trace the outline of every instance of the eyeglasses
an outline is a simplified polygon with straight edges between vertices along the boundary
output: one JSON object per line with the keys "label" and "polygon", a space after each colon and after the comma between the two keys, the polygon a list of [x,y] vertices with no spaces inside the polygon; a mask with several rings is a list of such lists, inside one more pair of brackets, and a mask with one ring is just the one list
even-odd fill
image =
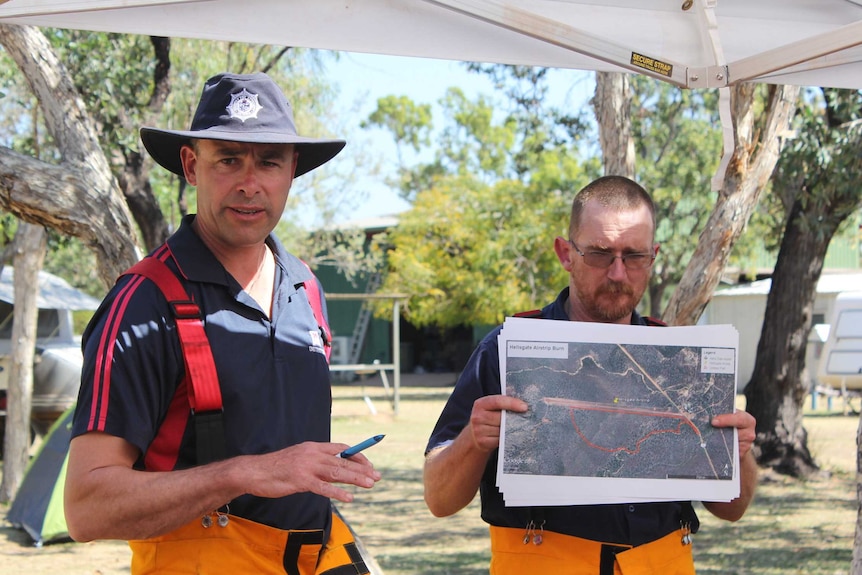
{"label": "eyeglasses", "polygon": [[656,258],[655,254],[650,252],[642,253],[633,253],[618,255],[603,251],[594,251],[582,252],[572,240],[569,241],[579,255],[584,258],[585,264],[593,268],[605,269],[612,265],[615,259],[619,258],[627,269],[632,270],[642,270],[650,267]]}

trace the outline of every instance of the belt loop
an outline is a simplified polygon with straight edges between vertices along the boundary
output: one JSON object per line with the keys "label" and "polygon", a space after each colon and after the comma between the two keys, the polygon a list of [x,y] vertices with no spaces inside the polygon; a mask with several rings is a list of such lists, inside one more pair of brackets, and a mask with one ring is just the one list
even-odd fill
{"label": "belt loop", "polygon": [[614,575],[614,566],[617,554],[629,549],[628,547],[616,546],[617,545],[602,544],[601,549],[599,567],[599,575]]}
{"label": "belt loop", "polygon": [[299,555],[302,545],[302,538],[290,533],[288,537],[285,547],[283,559],[283,565],[287,575],[300,575],[298,564]]}
{"label": "belt loop", "polygon": [[289,532],[283,556],[283,565],[287,575],[301,575],[298,564],[301,549],[303,545],[311,544],[321,546],[322,551],[324,531],[320,530],[313,530],[311,531],[297,531]]}

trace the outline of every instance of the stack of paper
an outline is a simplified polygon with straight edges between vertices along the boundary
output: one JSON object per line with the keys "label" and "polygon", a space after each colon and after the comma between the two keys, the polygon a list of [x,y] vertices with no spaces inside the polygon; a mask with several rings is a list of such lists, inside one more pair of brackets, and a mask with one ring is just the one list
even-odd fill
{"label": "stack of paper", "polygon": [[526,414],[503,412],[497,481],[507,506],[544,506],[679,500],[728,501],[739,495],[739,459],[736,429],[715,428],[709,423],[714,415],[733,412],[737,385],[738,334],[733,326],[649,327],[517,318],[508,318],[498,339],[503,393],[523,399],[531,406]]}

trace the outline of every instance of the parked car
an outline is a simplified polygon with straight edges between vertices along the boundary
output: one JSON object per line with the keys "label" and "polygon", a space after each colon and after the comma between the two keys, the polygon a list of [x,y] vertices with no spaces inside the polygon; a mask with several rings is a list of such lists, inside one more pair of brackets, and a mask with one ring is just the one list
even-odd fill
{"label": "parked car", "polygon": [[[80,345],[80,336],[74,333],[72,312],[78,310],[95,310],[100,302],[94,298],[72,287],[63,279],[46,272],[40,272],[37,300],[38,308],[36,353],[34,360],[32,409],[31,414],[31,428],[34,435],[44,435],[53,422],[76,400],[79,386],[82,360]],[[12,344],[11,339],[14,308],[13,268],[6,266],[0,275],[0,458],[2,454],[5,431],[8,383]]]}

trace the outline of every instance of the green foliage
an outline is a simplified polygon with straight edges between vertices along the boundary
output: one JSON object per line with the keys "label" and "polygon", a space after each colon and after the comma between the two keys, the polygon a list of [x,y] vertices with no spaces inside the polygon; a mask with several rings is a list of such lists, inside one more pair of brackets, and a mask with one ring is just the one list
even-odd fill
{"label": "green foliage", "polygon": [[631,78],[633,96],[631,120],[636,152],[636,179],[651,193],[656,204],[657,231],[656,239],[661,245],[648,293],[659,301],[650,302],[650,313],[657,315],[679,280],[697,244],[698,237],[714,205],[715,196],[710,187],[710,181],[716,170],[722,148],[720,133],[713,128],[718,122],[717,99],[715,92],[699,90],[683,90],[649,78],[637,76]]}
{"label": "green foliage", "polygon": [[[460,88],[450,87],[440,102],[444,117],[444,125],[434,146],[434,159],[414,166],[404,166],[401,160],[399,179],[396,184],[404,198],[412,201],[419,192],[432,186],[435,180],[447,174],[471,175],[489,183],[504,179],[529,180],[534,167],[549,150],[573,152],[588,131],[585,109],[574,115],[567,111],[548,106],[545,102],[547,91],[547,69],[517,66],[467,64],[471,70],[491,76],[500,97],[493,99],[482,94],[474,101],[469,100]],[[426,107],[417,105],[405,97],[390,96],[378,100],[378,105],[365,124],[384,128],[391,132],[399,150],[407,145],[418,151],[416,143],[427,144],[429,135],[434,129],[431,117],[425,114]]]}
{"label": "green foliage", "polygon": [[510,174],[511,150],[515,147],[519,127],[515,117],[507,115],[498,123],[494,121],[495,104],[487,98],[481,95],[475,102],[468,101],[460,88],[450,88],[441,103],[445,114],[452,122],[444,131],[442,139],[442,158],[452,172],[463,174],[474,174],[492,180],[506,177]]}
{"label": "green foliage", "polygon": [[[468,176],[451,176],[437,181],[434,187],[419,193],[412,209],[404,214],[397,227],[389,234],[392,247],[388,253],[390,271],[380,291],[411,294],[404,315],[417,326],[433,324],[443,328],[472,323],[491,324],[499,323],[505,315],[530,309],[553,298],[562,286],[567,285],[566,274],[557,260],[552,248],[554,236],[566,233],[567,217],[571,198],[558,187],[552,188],[505,179],[490,186]],[[570,176],[587,183],[583,172],[577,171]]]}
{"label": "green foliage", "polygon": [[150,96],[153,71],[155,64],[149,39],[145,36],[121,34],[111,34],[61,29],[46,29],[46,34],[66,67],[88,110],[98,126],[100,143],[109,158],[114,153],[122,153],[125,148],[138,149],[138,133],[128,130],[128,125],[139,125]]}
{"label": "green foliage", "polygon": [[[748,225],[745,236],[746,242],[735,245],[731,263],[744,264],[747,260],[751,275],[757,264],[771,268],[777,256],[789,213],[798,197],[807,205],[814,201],[813,210],[808,210],[810,217],[797,223],[811,230],[834,226],[829,221],[836,216],[840,223],[834,233],[849,244],[860,246],[862,241],[857,237],[860,213],[858,184],[859,168],[858,164],[860,99],[858,92],[847,90],[825,90],[818,88],[809,88],[802,92],[792,132],[784,146],[770,188],[772,193],[764,195]],[[849,194],[848,203],[841,200],[843,193]],[[836,213],[837,203],[844,206]]]}
{"label": "green foliage", "polygon": [[4,212],[0,212],[0,249],[4,246],[8,245],[13,239],[17,229],[19,221],[12,215]]}
{"label": "green foliage", "polygon": [[281,220],[274,233],[290,252],[302,259],[313,269],[323,265],[329,265],[337,269],[347,280],[355,285],[370,271],[382,269],[383,265],[383,250],[380,244],[386,241],[386,234],[376,234],[370,241],[362,229],[345,229],[326,227],[308,233],[291,221]]}
{"label": "green foliage", "polygon": [[[810,88],[802,92],[793,127],[794,131],[785,144],[771,186],[772,193],[765,196],[750,220],[746,235],[759,252],[761,265],[771,265],[775,261],[791,209],[796,201],[802,202],[806,216],[795,223],[811,233],[827,233],[831,229],[848,244],[859,246],[858,229],[860,213],[858,182],[860,96],[857,91]],[[740,259],[735,247],[734,260]]]}
{"label": "green foliage", "polygon": [[72,286],[98,299],[103,298],[107,291],[97,271],[96,258],[90,249],[79,239],[58,234],[55,230],[47,229],[47,236],[48,247],[43,267],[47,271],[64,279]]}
{"label": "green foliage", "polygon": [[[580,147],[591,135],[585,109],[573,114],[546,106],[546,69],[474,64],[471,69],[489,75],[502,101],[483,96],[471,101],[458,88],[450,88],[441,102],[445,118],[433,161],[402,171],[402,194],[417,201],[392,235],[390,288],[413,294],[407,315],[414,323],[448,326],[464,323],[493,323],[505,314],[539,305],[567,282],[552,249],[553,237],[568,224],[568,203],[580,187],[598,174],[597,159],[581,160]],[[632,129],[636,144],[636,178],[652,193],[658,207],[657,241],[663,244],[650,287],[650,313],[657,313],[682,275],[716,199],[709,186],[721,154],[721,136],[718,130],[717,94],[709,91],[684,91],[645,77],[633,77]],[[497,213],[509,198],[521,198],[518,211],[531,217],[510,217],[501,228],[488,219],[466,217],[474,210]],[[502,235],[518,244],[536,246],[521,253],[500,247]],[[505,288],[498,292],[486,286],[506,277]],[[433,226],[435,231],[428,237],[421,233],[422,224]],[[514,261],[526,279],[522,284],[512,267]],[[525,265],[524,254],[529,254],[535,266]],[[399,132],[391,124],[389,129],[397,139]],[[550,213],[559,213],[557,220],[547,218]]]}
{"label": "green foliage", "polygon": [[852,90],[822,89],[822,99],[810,95],[800,107],[795,119],[796,137],[790,141],[783,151],[777,167],[774,185],[785,214],[791,212],[791,207],[798,202],[803,213],[792,223],[804,232],[820,239],[829,238],[848,221],[856,221],[849,217],[862,208],[862,193],[859,186],[859,178],[862,171],[862,113],[862,92]]}
{"label": "green foliage", "polygon": [[430,138],[429,131],[432,124],[431,106],[427,104],[418,105],[405,96],[395,96],[391,95],[379,99],[377,109],[369,116],[368,120],[361,123],[361,127],[366,128],[373,126],[385,128],[392,132],[396,140],[400,144],[410,146],[416,153],[424,146],[430,145]]}
{"label": "green foliage", "polygon": [[[567,282],[567,274],[560,265],[553,250],[554,237],[566,233],[572,194],[597,173],[597,162],[582,163],[578,149],[580,132],[571,128],[578,123],[569,116],[544,104],[546,70],[503,66],[486,68],[474,66],[474,70],[491,75],[504,97],[501,102],[482,95],[471,101],[459,88],[450,88],[440,103],[447,123],[439,133],[433,160],[402,171],[400,188],[405,197],[415,199],[412,209],[402,215],[397,227],[389,235],[389,273],[380,291],[410,294],[404,314],[416,326],[435,325],[441,329],[467,324],[497,324],[505,315],[547,304]],[[393,112],[417,108],[402,98],[380,100],[374,116],[376,125],[385,125],[397,138],[410,133],[398,121],[406,117]]]}
{"label": "green foliage", "polygon": [[88,310],[78,310],[72,312],[72,327],[73,333],[79,335],[83,333],[96,312]]}
{"label": "green foliage", "polygon": [[519,178],[530,173],[537,160],[548,147],[554,148],[582,142],[591,131],[591,116],[587,107],[573,112],[568,108],[549,107],[545,104],[548,92],[547,76],[549,72],[548,68],[525,66],[506,66],[469,63],[468,69],[484,74],[492,80],[495,90],[505,95],[507,99],[500,105],[517,125],[520,144],[513,152],[512,168]]}

